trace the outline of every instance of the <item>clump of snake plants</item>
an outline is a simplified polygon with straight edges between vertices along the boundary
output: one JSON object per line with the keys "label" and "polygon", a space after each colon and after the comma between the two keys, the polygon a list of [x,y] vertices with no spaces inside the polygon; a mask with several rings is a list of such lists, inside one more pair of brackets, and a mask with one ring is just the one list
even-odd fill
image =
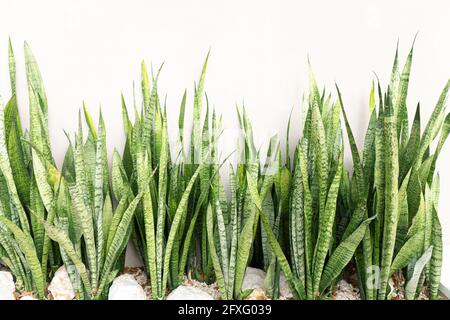
{"label": "clump of snake plants", "polygon": [[51,240],[41,221],[45,219],[51,222],[56,215],[54,197],[56,193],[55,182],[58,178],[51,151],[48,132],[48,104],[40,73],[33,55],[28,45],[25,42],[25,54],[30,113],[30,131],[23,132],[19,116],[16,95],[16,67],[13,49],[10,40],[9,45],[9,67],[12,97],[5,107],[1,106],[0,115],[0,182],[1,186],[0,217],[0,259],[11,269],[17,280],[17,287],[23,290],[34,291],[39,298],[44,298],[47,279],[62,263],[58,246]]}
{"label": "clump of snake plants", "polygon": [[[142,193],[142,202],[135,211],[133,240],[142,258],[151,283],[153,299],[161,299],[165,296],[167,286],[174,288],[182,281],[188,258],[193,253],[194,229],[199,226],[207,227],[197,222],[197,218],[203,211],[202,199],[208,199],[210,166],[204,159],[211,148],[209,144],[210,140],[208,121],[206,119],[203,131],[200,127],[201,103],[203,92],[203,85],[207,61],[206,60],[200,81],[195,94],[195,113],[192,143],[192,162],[186,161],[187,157],[184,151],[184,113],[186,101],[186,92],[181,103],[179,125],[180,129],[179,142],[179,153],[175,156],[176,162],[172,160],[168,139],[166,107],[161,107],[157,86],[160,69],[155,77],[152,73],[152,87],[150,83],[146,65],[142,62],[142,112],[136,111],[134,125],[129,119],[127,108],[123,99],[123,115],[126,138],[126,144],[122,160],[119,154],[115,153],[113,162],[120,170],[121,178],[113,179],[113,189],[118,190],[126,187],[132,195]],[[203,246],[200,258],[210,259]],[[148,172],[154,172],[148,181]],[[208,141],[203,144],[201,135]]]}
{"label": "clump of snake plants", "polygon": [[1,107],[0,130],[0,157],[2,193],[0,211],[0,260],[8,266],[16,277],[16,285],[19,290],[34,291],[39,298],[44,299],[47,281],[58,267],[64,264],[75,289],[80,299],[102,298],[107,292],[108,286],[123,267],[124,251],[132,230],[131,220],[142,195],[131,197],[125,189],[116,194],[117,200],[111,198],[104,123],[100,112],[98,130],[85,106],[84,113],[89,132],[84,142],[81,119],[74,143],[69,140],[70,144],[61,170],[57,169],[51,153],[47,124],[48,104],[42,80],[35,58],[25,43],[25,53],[30,110],[30,132],[22,132],[15,95],[15,62],[11,44],[10,45],[10,75],[13,96],[5,108]]}
{"label": "clump of snake plants", "polygon": [[305,117],[303,121],[303,135],[298,144],[294,157],[292,178],[291,179],[289,217],[290,250],[293,270],[299,281],[299,296],[304,299],[316,299],[328,294],[336,279],[340,277],[362,239],[372,219],[366,219],[359,221],[352,230],[343,234],[338,226],[343,223],[343,218],[338,211],[338,196],[341,189],[343,171],[343,151],[341,120],[342,107],[340,99],[333,103],[329,94],[320,93],[310,67],[310,92],[304,104],[305,112]]}
{"label": "clump of snake plants", "polygon": [[[357,228],[338,242],[335,238],[338,223],[337,206],[343,168],[342,158],[343,154],[342,137],[340,122],[341,107],[339,101],[333,104],[324,94],[320,95],[315,80],[311,73],[311,92],[305,105],[303,136],[296,149],[292,169],[289,155],[283,165],[278,140],[275,135],[270,141],[264,165],[260,165],[260,151],[257,151],[253,139],[253,130],[245,108],[237,114],[244,139],[244,144],[236,172],[230,170],[231,203],[223,208],[219,198],[209,204],[207,217],[209,242],[216,275],[222,297],[230,299],[242,297],[240,290],[246,269],[249,264],[267,270],[266,285],[272,298],[277,298],[281,273],[286,277],[294,297],[301,299],[312,299],[321,298],[340,275],[351,259],[372,219],[367,219],[359,224]],[[289,137],[289,123],[287,135]]]}
{"label": "clump of snake plants", "polygon": [[[327,296],[336,280],[340,277],[362,239],[372,219],[363,220],[350,232],[343,235],[338,227],[343,219],[338,213],[338,196],[341,189],[343,168],[343,147],[340,121],[341,105],[340,100],[332,104],[330,95],[320,93],[310,67],[310,92],[303,105],[302,136],[296,148],[292,165],[289,153],[289,140],[287,139],[287,155],[285,164],[281,165],[281,155],[277,156],[277,164],[273,180],[273,186],[269,187],[265,202],[261,202],[265,196],[258,197],[255,187],[252,193],[254,202],[261,213],[261,221],[270,247],[296,298],[305,299],[320,299]],[[283,219],[287,222],[283,231]],[[272,230],[278,232],[277,238]],[[284,239],[280,230],[286,234]],[[289,123],[287,137],[289,138]],[[276,222],[271,225],[270,220]]]}
{"label": "clump of snake plants", "polygon": [[[378,100],[373,85],[369,103],[371,115],[361,155],[358,150],[344,111],[344,116],[353,159],[353,175],[350,182],[347,181],[342,193],[343,212],[352,212],[346,232],[350,232],[361,221],[370,217],[375,217],[355,255],[355,260],[362,297],[366,299],[385,299],[390,297],[389,281],[394,273],[401,273],[406,280],[405,295],[406,299],[417,299],[425,282],[431,299],[437,299],[440,279],[442,254],[442,231],[437,213],[439,193],[439,177],[436,173],[436,162],[450,130],[450,114],[445,114],[445,103],[450,84],[449,80],[445,86],[423,131],[421,129],[420,105],[417,106],[412,126],[409,126],[406,101],[413,54],[412,47],[401,72],[399,68],[398,55],[396,52],[389,87],[384,93],[378,83]],[[436,147],[432,143],[437,140]]]}
{"label": "clump of snake plants", "polygon": [[[252,126],[246,107],[236,108],[242,138],[236,145],[238,164],[228,166],[229,194],[218,172],[226,160],[220,152],[219,139],[222,133],[222,120],[210,105],[204,90],[208,53],[198,83],[194,87],[193,118],[189,144],[185,134],[186,90],[182,98],[178,121],[179,133],[175,148],[170,144],[165,103],[160,102],[158,84],[161,68],[149,74],[145,62],[141,64],[142,105],[140,110],[133,100],[134,123],[130,119],[126,101],[122,96],[122,113],[126,142],[122,155],[114,149],[111,170],[108,165],[105,124],[100,110],[97,126],[85,105],[79,115],[78,131],[72,136],[67,134],[69,145],[61,168],[57,168],[51,151],[48,127],[48,103],[40,71],[29,47],[25,43],[25,58],[29,101],[30,129],[23,131],[17,105],[15,60],[11,42],[9,46],[9,63],[11,97],[6,106],[0,105],[0,261],[14,273],[18,290],[34,291],[39,298],[44,299],[46,284],[58,268],[64,264],[79,299],[101,299],[106,297],[110,283],[124,269],[126,244],[131,240],[138,250],[150,281],[152,299],[163,299],[168,291],[181,284],[186,276],[210,283],[217,282],[222,299],[243,299],[251,292],[241,290],[248,265],[266,270],[265,286],[271,299],[279,298],[281,278],[285,277],[295,299],[327,299],[350,263],[355,265],[362,299],[390,299],[390,280],[396,274],[406,278],[405,295],[406,299],[416,299],[425,285],[431,299],[437,299],[442,259],[442,231],[438,216],[439,178],[436,169],[438,157],[450,132],[450,115],[445,109],[450,80],[445,86],[425,128],[421,130],[421,117],[419,103],[410,128],[406,102],[413,52],[412,48],[400,72],[397,52],[387,90],[373,84],[369,100],[370,118],[361,153],[357,148],[340,91],[336,86],[337,99],[319,89],[310,67],[309,72],[310,88],[303,100],[300,138],[291,159],[289,144],[291,121],[289,116],[284,161],[277,134],[271,138],[265,154],[255,145]],[[343,125],[346,130],[353,162],[351,170],[344,166]]]}
{"label": "clump of snake plants", "polygon": [[[261,192],[266,195],[270,190],[273,184],[275,173],[273,167],[279,150],[276,135],[271,139],[264,166],[261,166],[259,161],[260,157],[254,146],[252,128],[245,107],[241,113],[237,110],[245,147],[240,150],[236,169],[230,164],[229,171],[229,178],[230,194],[229,201],[223,192],[224,188],[219,178],[211,184],[211,195],[207,210],[206,218],[208,242],[213,266],[220,293],[223,299],[242,299],[252,291],[241,291],[243,281],[246,269],[249,263],[258,264],[259,252],[264,254],[263,268],[267,270],[269,275],[267,283],[271,289],[279,270],[275,257],[269,247],[269,241],[262,225],[259,221],[259,212],[255,206],[251,192]],[[275,225],[272,209],[267,226],[272,230]],[[279,232],[275,231],[271,239],[274,244],[275,236]],[[254,184],[258,180],[258,187],[254,190]]]}
{"label": "clump of snake plants", "polygon": [[[114,203],[111,196],[107,158],[105,127],[101,112],[98,125],[96,130],[88,110],[84,107],[84,112],[89,131],[86,141],[84,141],[81,121],[73,143],[70,139],[69,148],[66,154],[59,183],[59,191],[55,200],[58,213],[51,224],[48,220],[43,223],[48,236],[59,244],[64,263],[74,286],[80,294],[80,298],[89,299],[93,298],[98,299],[105,297],[109,285],[123,268],[125,250],[132,231],[132,221],[137,205],[141,202],[142,192],[133,197],[126,188],[115,194]],[[113,169],[113,174],[121,172]],[[148,174],[145,179],[151,179]]]}

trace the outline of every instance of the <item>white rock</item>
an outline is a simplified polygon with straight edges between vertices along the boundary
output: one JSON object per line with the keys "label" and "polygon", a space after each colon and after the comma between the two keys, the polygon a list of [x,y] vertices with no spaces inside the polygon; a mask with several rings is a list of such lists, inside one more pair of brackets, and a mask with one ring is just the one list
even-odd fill
{"label": "white rock", "polygon": [[51,293],[54,300],[73,300],[75,297],[75,292],[68,274],[64,266],[61,266],[56,272],[47,290]]}
{"label": "white rock", "polygon": [[27,296],[23,296],[18,300],[39,300],[30,295],[25,295]]}
{"label": "white rock", "polygon": [[0,300],[15,300],[14,291],[15,293],[15,285],[13,279],[13,277],[11,273],[7,271],[0,271]]}
{"label": "white rock", "polygon": [[266,290],[264,283],[265,278],[266,274],[263,270],[251,267],[247,267],[244,278],[242,286],[242,291],[250,289],[256,289],[264,291]]}
{"label": "white rock", "polygon": [[[247,267],[242,286],[242,290],[254,289],[256,295],[261,296],[263,293],[267,295],[267,288],[265,284],[266,273],[260,269],[251,267]],[[293,297],[292,293],[289,287],[289,285],[284,275],[281,272],[280,279],[280,299],[292,299]]]}
{"label": "white rock", "polygon": [[116,278],[113,282],[110,288],[108,296],[108,300],[146,300],[146,295],[144,290],[135,279],[132,274],[123,274]]}
{"label": "white rock", "polygon": [[291,291],[288,283],[284,275],[284,274],[281,273],[280,278],[280,298],[289,299],[293,299],[293,295]]}
{"label": "white rock", "polygon": [[167,296],[166,300],[214,300],[214,298],[209,294],[202,290],[198,288],[192,287],[190,286],[180,285]]}

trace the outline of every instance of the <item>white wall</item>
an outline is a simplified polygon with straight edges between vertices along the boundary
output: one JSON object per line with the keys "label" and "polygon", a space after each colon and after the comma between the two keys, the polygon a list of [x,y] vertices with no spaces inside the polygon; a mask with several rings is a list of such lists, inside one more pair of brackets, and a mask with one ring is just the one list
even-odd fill
{"label": "white wall", "polygon": [[[0,92],[5,98],[10,94],[7,67],[7,39],[10,34],[14,43],[18,60],[19,101],[24,124],[28,121],[22,46],[24,39],[29,42],[39,62],[46,86],[50,108],[49,116],[51,139],[57,160],[60,164],[67,145],[63,130],[75,131],[77,113],[83,98],[95,113],[101,103],[107,125],[109,148],[117,147],[121,151],[124,143],[120,107],[120,91],[131,104],[132,80],[139,84],[139,64],[142,58],[156,67],[165,60],[160,86],[162,97],[166,93],[171,128],[175,128],[175,119],[183,91],[187,88],[192,102],[193,83],[197,78],[208,47],[212,49],[206,84],[206,90],[211,102],[223,116],[226,129],[224,145],[227,152],[232,149],[231,133],[236,125],[235,104],[245,100],[260,142],[278,131],[283,140],[290,107],[295,107],[291,142],[299,137],[298,123],[300,98],[307,85],[306,61],[308,52],[319,82],[332,90],[335,80],[340,85],[359,144],[368,121],[368,94],[375,70],[383,83],[387,84],[397,39],[400,39],[400,57],[406,56],[415,33],[419,31],[412,70],[408,102],[411,112],[418,100],[422,103],[423,119],[427,118],[450,74],[450,46],[449,1],[389,1],[385,0],[297,1],[230,0],[224,1],[199,0],[191,1],[151,1],[135,0],[121,1],[1,0],[0,5]],[[438,165],[442,183],[440,214],[445,226],[445,242],[450,244],[450,198],[447,193],[450,186],[450,142],[443,152]]]}

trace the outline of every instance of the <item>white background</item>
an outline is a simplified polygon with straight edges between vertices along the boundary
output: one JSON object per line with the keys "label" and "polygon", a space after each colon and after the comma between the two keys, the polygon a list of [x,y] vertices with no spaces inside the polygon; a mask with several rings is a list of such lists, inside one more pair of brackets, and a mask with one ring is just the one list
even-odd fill
{"label": "white background", "polygon": [[[194,82],[198,77],[207,49],[212,48],[205,88],[211,103],[224,118],[225,133],[222,142],[225,155],[235,143],[232,133],[236,125],[235,104],[244,101],[252,119],[258,142],[263,143],[272,133],[279,132],[283,142],[290,108],[295,107],[291,141],[293,145],[299,136],[299,110],[302,93],[307,89],[307,58],[308,52],[319,83],[334,91],[334,82],[339,83],[354,132],[360,145],[368,120],[368,95],[375,71],[385,87],[388,82],[396,44],[398,38],[402,63],[408,52],[415,33],[419,32],[415,48],[408,102],[411,118],[417,101],[422,102],[422,120],[427,119],[442,89],[450,75],[450,1],[386,1],[382,0],[300,1],[229,0],[161,1],[126,0],[120,1],[60,1],[42,0],[38,1],[0,0],[0,91],[5,101],[10,94],[7,66],[7,39],[11,35],[17,55],[20,110],[24,125],[29,125],[23,58],[23,40],[29,42],[38,60],[45,83],[50,107],[49,115],[51,140],[57,163],[61,163],[67,144],[63,129],[72,132],[76,129],[78,111],[84,99],[97,119],[98,106],[102,105],[107,128],[109,152],[115,147],[122,151],[124,140],[121,117],[120,92],[124,93],[130,108],[132,99],[132,81],[140,83],[139,69],[141,58],[156,68],[165,60],[159,86],[161,97],[166,95],[170,126],[174,130],[179,106],[184,89],[188,88],[190,117]],[[450,143],[446,144],[438,165],[441,181],[440,215],[444,225],[445,243],[450,244],[450,165]]]}

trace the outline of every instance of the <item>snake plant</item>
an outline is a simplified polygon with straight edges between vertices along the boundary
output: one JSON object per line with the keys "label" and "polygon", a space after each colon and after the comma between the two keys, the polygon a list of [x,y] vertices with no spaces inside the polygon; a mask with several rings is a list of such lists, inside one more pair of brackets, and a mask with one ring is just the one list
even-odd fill
{"label": "snake plant", "polygon": [[[16,67],[13,49],[10,40],[9,45],[9,65],[12,97],[5,108],[1,105],[0,134],[0,159],[2,199],[0,208],[1,260],[6,262],[17,277],[19,289],[34,290],[39,298],[44,298],[47,278],[61,263],[58,247],[51,241],[43,226],[41,219],[52,220],[55,214],[55,210],[53,198],[54,192],[51,183],[55,179],[54,162],[50,148],[47,119],[48,109],[47,101],[40,73],[33,55],[28,45],[25,42],[25,52],[27,79],[30,109],[30,132],[23,132],[18,112],[16,96]],[[51,270],[47,269],[50,263]],[[36,146],[31,149],[30,145]]]}
{"label": "snake plant", "polygon": [[344,220],[338,211],[338,196],[344,182],[342,176],[344,172],[342,135],[340,121],[342,107],[339,100],[332,104],[330,96],[320,93],[310,67],[310,92],[304,103],[303,135],[298,144],[294,155],[293,170],[291,179],[289,221],[290,250],[293,272],[298,279],[299,296],[304,299],[316,299],[325,294],[342,272],[353,255],[363,236],[369,224],[371,219],[362,220],[352,232],[342,236],[338,227]]}
{"label": "snake plant", "polygon": [[86,122],[89,128],[88,138],[83,142],[83,132],[81,122],[73,144],[69,139],[70,143],[64,162],[61,177],[58,196],[56,200],[58,210],[58,214],[53,222],[44,221],[45,229],[51,238],[59,244],[61,249],[61,254],[75,288],[79,289],[80,296],[86,299],[103,297],[108,286],[123,267],[124,261],[124,251],[132,231],[132,220],[135,210],[141,199],[142,193],[132,197],[127,189],[122,189],[120,194],[115,194],[116,206],[114,206],[111,197],[107,159],[105,127],[100,111],[98,129],[96,130],[89,112],[84,108]]}
{"label": "snake plant", "polygon": [[[172,159],[169,147],[165,107],[161,107],[158,94],[157,83],[160,71],[153,77],[151,87],[145,62],[142,63],[142,85],[143,107],[141,113],[135,112],[134,126],[129,119],[127,108],[123,99],[123,115],[127,140],[121,166],[122,178],[113,182],[113,189],[119,189],[114,185],[127,185],[131,193],[142,193],[142,205],[137,208],[133,240],[139,250],[151,282],[153,299],[162,299],[165,295],[167,286],[176,287],[182,279],[190,256],[195,249],[191,245],[195,239],[194,231],[198,225],[202,226],[204,241],[198,256],[205,266],[205,273],[209,279],[208,264],[209,254],[207,253],[206,234],[206,224],[202,224],[205,219],[197,220],[199,214],[206,218],[206,205],[210,186],[212,166],[207,160],[210,154],[214,152],[210,146],[216,145],[217,134],[218,128],[214,113],[213,118],[214,134],[209,135],[208,112],[202,130],[200,126],[201,104],[207,60],[206,58],[199,84],[196,88],[195,95],[194,122],[192,134],[191,163],[184,151],[184,113],[186,101],[186,92],[183,98],[180,110],[179,127],[180,125],[179,148],[175,163]],[[154,177],[147,183],[144,178],[149,171],[155,171]],[[114,157],[120,164],[120,154]]]}
{"label": "snake plant", "polygon": [[[78,292],[80,298],[102,297],[109,284],[123,267],[124,250],[131,232],[131,220],[141,195],[131,198],[123,196],[114,211],[110,194],[104,123],[101,114],[97,131],[88,110],[84,108],[85,118],[90,131],[84,143],[81,122],[74,144],[70,143],[62,170],[57,169],[50,150],[47,120],[48,106],[42,79],[35,59],[29,47],[25,43],[25,52],[30,108],[30,133],[22,133],[15,96],[13,96],[5,108],[1,108],[0,131],[2,194],[0,212],[1,241],[0,260],[6,263],[16,276],[19,289],[35,291],[39,298],[44,298],[46,283],[50,276],[61,264],[65,265],[74,287]],[[15,62],[11,44],[10,46],[10,69],[12,92],[15,93]]]}
{"label": "snake plant", "polygon": [[[239,157],[236,172],[231,165],[229,171],[230,201],[226,200],[220,180],[216,180],[211,189],[211,196],[207,211],[207,228],[208,242],[213,266],[221,295],[223,299],[237,299],[245,297],[249,292],[241,290],[244,276],[248,264],[258,260],[258,250],[264,254],[264,269],[270,269],[269,274],[273,277],[276,270],[276,260],[269,246],[267,238],[258,217],[259,213],[254,205],[246,176],[251,172],[258,180],[265,193],[269,192],[273,184],[275,174],[273,168],[278,152],[278,146],[276,137],[272,137],[267,155],[265,166],[259,166],[259,152],[255,151],[251,123],[244,107],[241,114],[238,109],[238,117],[244,137],[244,147]],[[270,225],[273,229],[275,222],[272,215],[270,219]],[[254,240],[259,238],[260,244]],[[268,213],[273,215],[273,209]]]}
{"label": "snake plant", "polygon": [[[385,299],[389,296],[388,281],[394,273],[403,271],[407,281],[407,298],[416,298],[424,282],[428,284],[431,299],[437,298],[441,268],[442,248],[441,228],[437,214],[439,190],[439,178],[435,172],[437,158],[449,133],[450,115],[445,116],[445,101],[450,85],[450,80],[445,86],[422,134],[421,129],[420,106],[418,103],[412,126],[409,128],[406,102],[413,52],[411,48],[402,71],[398,68],[398,56],[396,52],[390,83],[387,92],[383,93],[378,84],[378,105],[376,102],[374,85],[372,87],[369,105],[371,116],[361,155],[358,150],[344,111],[344,117],[353,158],[354,174],[345,191],[345,211],[353,211],[346,232],[350,232],[356,224],[368,217],[376,217],[374,222],[366,233],[362,242],[355,255],[361,292],[366,299]],[[432,143],[439,135],[437,145],[432,152]]]}
{"label": "snake plant", "polygon": [[[439,155],[450,132],[450,115],[445,109],[450,80],[445,86],[425,128],[421,131],[421,115],[419,103],[410,128],[406,102],[413,54],[412,48],[401,72],[396,52],[389,85],[383,92],[380,83],[372,85],[369,101],[370,118],[362,150],[358,150],[340,91],[336,85],[336,99],[320,90],[309,67],[310,92],[303,100],[300,137],[291,160],[289,144],[291,120],[289,116],[284,162],[277,134],[271,138],[265,155],[256,147],[250,118],[245,107],[236,109],[243,140],[237,143],[238,162],[236,166],[230,165],[227,192],[219,171],[228,158],[222,159],[218,142],[222,132],[222,120],[210,105],[204,89],[209,52],[204,62],[199,81],[194,88],[193,120],[189,144],[185,134],[186,90],[182,98],[178,119],[179,135],[175,145],[169,142],[166,102],[160,103],[158,81],[161,69],[149,74],[145,62],[141,64],[142,109],[133,98],[134,123],[130,119],[125,99],[122,95],[122,115],[126,141],[122,155],[114,149],[110,170],[106,145],[106,127],[100,110],[97,126],[85,105],[79,115],[78,131],[73,136],[67,135],[69,145],[61,168],[57,167],[51,151],[48,126],[48,102],[39,68],[29,46],[24,44],[30,120],[29,131],[23,130],[16,98],[16,64],[11,40],[9,46],[9,66],[11,97],[4,107],[0,98],[0,261],[14,273],[18,290],[34,291],[39,298],[45,299],[47,283],[58,268],[64,264],[79,299],[101,299],[106,297],[111,282],[124,268],[126,247],[130,239],[138,250],[150,281],[152,299],[163,299],[168,291],[180,285],[186,276],[210,283],[216,280],[222,299],[242,299],[250,292],[241,290],[248,265],[266,270],[265,285],[271,298],[278,299],[282,275],[286,278],[295,299],[327,299],[350,263],[355,265],[361,294],[363,299],[386,299],[390,297],[389,285],[395,273],[400,274],[406,279],[405,294],[406,299],[417,299],[424,285],[428,288],[430,298],[437,299],[442,259],[442,229],[438,215],[440,183],[436,168]],[[343,126],[346,130],[353,162],[352,169],[344,165]]]}

